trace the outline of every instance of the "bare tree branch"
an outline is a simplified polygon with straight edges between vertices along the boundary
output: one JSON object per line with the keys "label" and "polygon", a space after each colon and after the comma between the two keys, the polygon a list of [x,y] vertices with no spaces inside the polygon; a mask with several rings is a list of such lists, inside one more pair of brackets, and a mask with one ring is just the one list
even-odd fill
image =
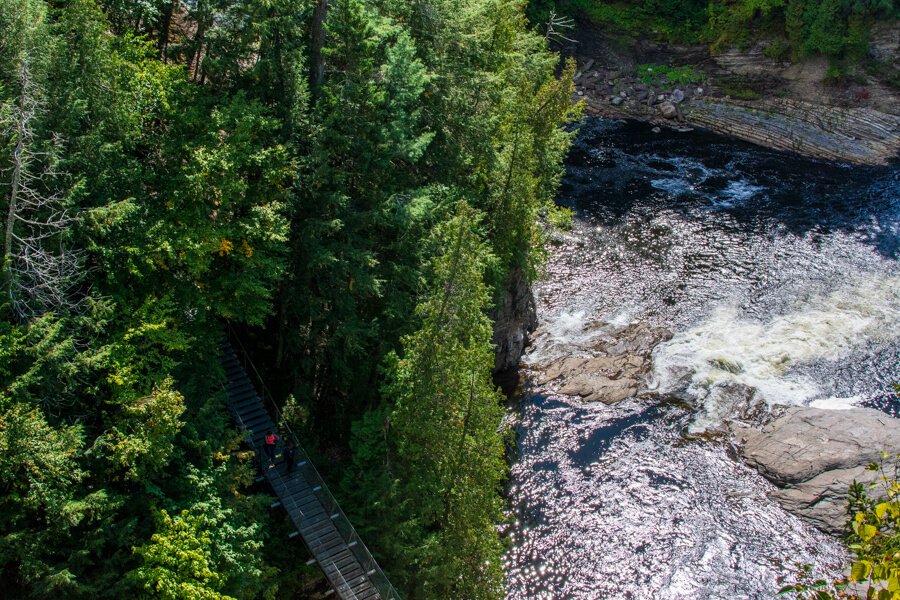
{"label": "bare tree branch", "polygon": [[546,25],[546,34],[543,38],[547,41],[555,41],[560,42],[563,40],[577,44],[577,41],[567,37],[558,30],[563,29],[570,29],[574,27],[574,20],[570,18],[566,17],[557,16],[555,12],[551,9],[549,19]]}
{"label": "bare tree branch", "polygon": [[14,310],[22,320],[28,320],[50,311],[69,312],[76,310],[81,303],[76,294],[78,286],[83,277],[83,252],[71,246],[68,239],[72,226],[80,219],[63,206],[65,199],[60,191],[55,191],[56,179],[62,176],[55,157],[61,149],[61,140],[55,134],[50,141],[55,152],[41,151],[37,148],[36,129],[43,112],[40,89],[30,69],[30,56],[26,53],[22,56],[17,80],[18,96],[0,110],[0,134],[12,143],[11,166],[2,172],[11,173],[11,179],[0,181],[0,186],[10,186],[4,241],[5,286]]}

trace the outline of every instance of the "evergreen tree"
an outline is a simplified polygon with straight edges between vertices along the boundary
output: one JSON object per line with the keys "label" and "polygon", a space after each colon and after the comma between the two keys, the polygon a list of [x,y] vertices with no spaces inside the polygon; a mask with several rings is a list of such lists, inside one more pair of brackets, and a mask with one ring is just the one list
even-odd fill
{"label": "evergreen tree", "polygon": [[396,537],[381,546],[389,569],[413,598],[502,598],[504,588],[501,558],[503,548],[495,526],[503,517],[499,489],[504,476],[501,396],[489,378],[494,355],[490,344],[491,326],[485,312],[492,294],[484,282],[485,271],[495,260],[478,231],[479,215],[465,203],[460,204],[456,215],[434,232],[440,254],[430,264],[432,278],[425,296],[415,310],[423,325],[404,339],[402,356],[391,354],[387,360],[387,380],[382,391],[386,408],[374,411],[355,429],[358,463],[369,476],[368,496],[374,489],[383,494],[382,527]]}

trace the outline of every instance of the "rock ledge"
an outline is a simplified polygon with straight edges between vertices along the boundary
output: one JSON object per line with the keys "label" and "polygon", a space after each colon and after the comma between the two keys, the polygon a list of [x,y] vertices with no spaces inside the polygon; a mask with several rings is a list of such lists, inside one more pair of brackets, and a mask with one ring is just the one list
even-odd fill
{"label": "rock ledge", "polygon": [[865,470],[868,464],[879,461],[882,451],[894,454],[900,453],[900,420],[874,409],[828,410],[804,407],[787,409],[785,414],[760,430],[737,428],[734,432],[735,441],[743,446],[738,450],[743,460],[780,488],[774,495],[784,508],[827,533],[840,534],[846,522],[845,510],[848,488],[854,480],[864,484],[878,479],[879,474]]}
{"label": "rock ledge", "polygon": [[[613,404],[634,396],[644,389],[646,376],[651,367],[650,354],[655,346],[672,338],[672,333],[664,328],[655,328],[643,322],[620,326],[599,322],[586,323],[582,334],[594,341],[589,347],[580,349],[585,356],[564,356],[550,361],[543,369],[543,373],[536,378],[538,385],[548,385],[563,394],[580,396],[587,402],[599,401],[608,404]],[[539,345],[544,334],[539,331],[536,336]]]}

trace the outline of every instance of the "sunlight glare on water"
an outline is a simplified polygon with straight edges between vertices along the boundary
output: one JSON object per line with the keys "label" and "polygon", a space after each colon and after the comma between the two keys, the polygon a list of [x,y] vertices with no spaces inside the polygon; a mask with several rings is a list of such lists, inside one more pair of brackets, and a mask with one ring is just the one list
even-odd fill
{"label": "sunlight glare on water", "polygon": [[[838,541],[804,525],[767,496],[775,488],[735,458],[721,426],[729,421],[758,423],[773,404],[806,404],[837,409],[861,404],[896,411],[890,383],[900,377],[900,347],[896,325],[900,316],[900,197],[897,168],[851,168],[792,157],[703,132],[651,134],[647,125],[588,119],[569,156],[558,202],[576,211],[575,229],[559,238],[544,281],[536,287],[542,333],[524,364],[537,373],[558,357],[587,353],[604,331],[599,322],[621,325],[640,320],[671,329],[675,337],[655,349],[650,395],[614,406],[590,404],[533,387],[518,402],[518,440],[507,493],[514,522],[506,533],[513,543],[506,557],[510,600],[628,598],[642,599],[771,598],[796,563],[811,563],[818,576],[838,577],[846,554]],[[747,385],[762,408],[762,417],[737,414],[725,384]]]}

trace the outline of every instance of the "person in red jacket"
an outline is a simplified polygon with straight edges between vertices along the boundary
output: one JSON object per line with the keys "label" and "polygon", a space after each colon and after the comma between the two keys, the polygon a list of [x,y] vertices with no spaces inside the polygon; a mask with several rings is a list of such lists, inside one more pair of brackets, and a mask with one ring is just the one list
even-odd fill
{"label": "person in red jacket", "polygon": [[270,467],[274,464],[275,458],[276,440],[280,438],[269,428],[265,434],[263,447],[265,453],[269,458],[272,464]]}

